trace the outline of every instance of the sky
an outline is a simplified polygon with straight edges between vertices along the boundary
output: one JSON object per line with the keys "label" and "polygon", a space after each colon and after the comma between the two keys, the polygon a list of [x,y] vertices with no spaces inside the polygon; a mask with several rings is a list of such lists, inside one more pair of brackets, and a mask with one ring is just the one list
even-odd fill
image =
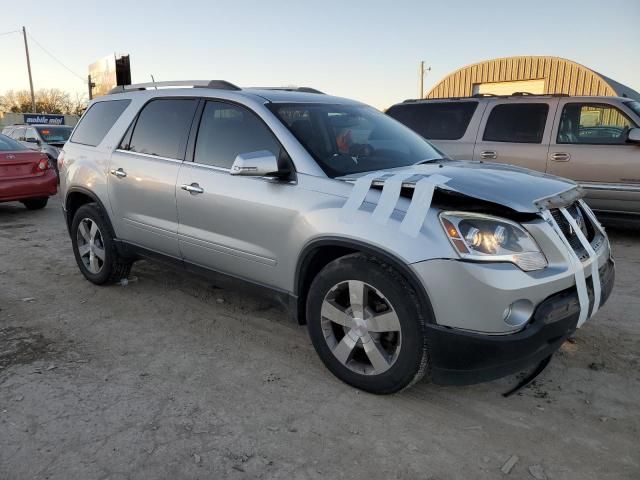
{"label": "sky", "polygon": [[[29,36],[34,88],[56,88],[84,94],[89,64],[111,53],[130,53],[133,83],[148,82],[152,73],[156,80],[224,79],[241,86],[310,86],[331,94],[353,98],[382,109],[418,94],[418,64],[423,59],[430,68],[425,80],[425,91],[451,72],[466,65],[493,58],[515,55],[550,55],[571,59],[640,91],[640,0],[470,1],[387,0],[315,1],[248,0],[222,1],[209,0],[104,2],[83,1],[28,2],[28,6],[14,0],[0,0],[0,95],[11,89],[29,89],[22,33],[5,33],[26,27]],[[54,61],[35,41],[62,62],[67,68]]]}

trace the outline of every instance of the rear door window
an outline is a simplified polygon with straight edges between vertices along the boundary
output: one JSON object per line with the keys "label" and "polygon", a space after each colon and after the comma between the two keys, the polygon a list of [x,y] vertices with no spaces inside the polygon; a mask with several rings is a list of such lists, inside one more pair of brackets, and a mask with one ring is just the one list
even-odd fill
{"label": "rear door window", "polygon": [[517,143],[531,143],[538,144],[542,142],[543,135],[548,115],[549,106],[546,104],[522,103],[520,104],[503,104],[497,105],[492,109],[486,124],[483,139],[485,141]]}
{"label": "rear door window", "polygon": [[476,101],[464,102],[446,102],[403,104],[394,106],[388,110],[387,114],[404,124],[425,138],[436,140],[457,140],[463,137],[478,105]]}
{"label": "rear door window", "polygon": [[183,160],[189,133],[195,112],[199,101],[193,98],[179,99],[166,98],[154,100],[146,104],[140,113],[133,129],[131,139],[128,145],[128,150],[134,152],[173,159]]}
{"label": "rear door window", "polygon": [[564,106],[561,116],[557,139],[558,144],[625,144],[629,129],[636,126],[622,111],[611,105],[587,103],[569,103]]}
{"label": "rear door window", "polygon": [[131,100],[113,100],[94,103],[85,114],[76,128],[70,141],[76,143],[92,146],[96,146],[100,143],[129,104]]}

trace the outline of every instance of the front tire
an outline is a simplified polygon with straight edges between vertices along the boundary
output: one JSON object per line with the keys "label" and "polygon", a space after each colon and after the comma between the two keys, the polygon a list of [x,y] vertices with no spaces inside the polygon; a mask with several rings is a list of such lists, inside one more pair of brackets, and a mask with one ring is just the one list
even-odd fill
{"label": "front tire", "polygon": [[22,201],[23,205],[29,210],[36,210],[45,208],[48,202],[48,197],[44,197],[40,198],[35,198],[27,199]]}
{"label": "front tire", "polygon": [[73,219],[71,229],[72,246],[78,267],[87,280],[98,285],[112,283],[128,276],[131,268],[132,262],[120,256],[116,248],[112,231],[101,209],[94,203],[89,203],[81,206],[76,212]]}
{"label": "front tire", "polygon": [[414,290],[396,270],[374,257],[362,254],[352,254],[331,262],[320,271],[311,284],[307,300],[307,323],[312,342],[319,356],[330,371],[341,380],[357,388],[376,394],[390,394],[408,387],[421,379],[428,370],[428,357],[425,320]]}

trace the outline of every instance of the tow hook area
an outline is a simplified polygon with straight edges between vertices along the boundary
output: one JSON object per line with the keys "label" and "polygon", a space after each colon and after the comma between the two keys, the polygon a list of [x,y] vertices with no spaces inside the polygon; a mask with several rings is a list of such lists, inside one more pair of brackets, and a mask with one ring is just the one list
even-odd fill
{"label": "tow hook area", "polygon": [[528,385],[545,369],[550,362],[552,355],[550,355],[543,359],[530,374],[525,377],[515,386],[510,390],[502,394],[503,397],[508,397],[512,395]]}

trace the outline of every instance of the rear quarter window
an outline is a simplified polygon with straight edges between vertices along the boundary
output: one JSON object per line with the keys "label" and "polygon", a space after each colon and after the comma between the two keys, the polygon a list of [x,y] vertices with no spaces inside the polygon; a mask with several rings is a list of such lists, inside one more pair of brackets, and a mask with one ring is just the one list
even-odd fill
{"label": "rear quarter window", "polygon": [[72,142],[92,146],[96,146],[101,142],[117,120],[131,102],[129,99],[124,100],[115,100],[98,102],[93,104],[85,114],[76,128],[70,140]]}
{"label": "rear quarter window", "polygon": [[435,140],[458,140],[464,136],[479,102],[452,102],[420,103],[396,105],[387,110],[388,115],[404,124],[425,138]]}

